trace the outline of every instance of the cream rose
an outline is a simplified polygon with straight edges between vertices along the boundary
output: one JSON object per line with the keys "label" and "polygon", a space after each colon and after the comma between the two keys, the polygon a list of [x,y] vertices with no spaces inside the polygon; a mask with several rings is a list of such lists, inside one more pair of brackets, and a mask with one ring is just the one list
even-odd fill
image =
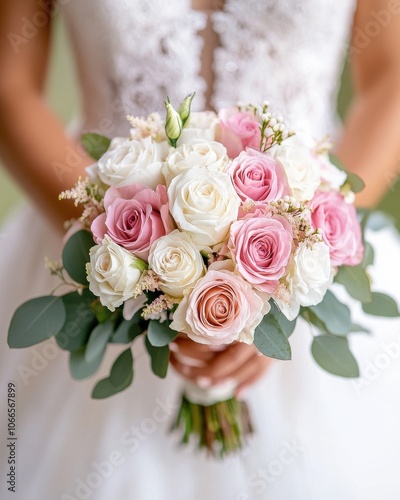
{"label": "cream rose", "polygon": [[320,166],[317,159],[312,155],[311,151],[300,142],[293,137],[285,141],[281,146],[274,148],[274,157],[283,168],[285,172],[294,197],[299,201],[306,201],[312,199],[316,190],[320,184]]}
{"label": "cream rose", "polygon": [[149,257],[149,266],[158,276],[160,280],[160,288],[163,292],[175,297],[183,297],[185,291],[193,288],[198,280],[205,274],[205,267],[202,256],[193,243],[187,233],[182,233],[177,230],[175,230],[169,234],[160,238],[152,244]]}
{"label": "cream rose", "polygon": [[134,288],[141,276],[144,263],[135,257],[129,252],[115,243],[106,235],[101,245],[93,246],[90,250],[90,261],[87,265],[87,278],[89,282],[89,288],[92,293],[99,297],[102,305],[113,311],[128,299],[132,298]]}
{"label": "cream rose", "polygon": [[204,167],[211,171],[225,171],[229,160],[227,154],[226,148],[220,143],[213,141],[207,141],[199,139],[193,139],[176,149],[172,149],[163,166],[162,171],[168,186],[173,178],[189,169],[196,167]]}
{"label": "cream rose", "polygon": [[188,233],[199,250],[227,241],[231,223],[237,219],[240,200],[234,189],[231,179],[228,175],[220,172],[211,172],[204,168],[193,168],[179,175],[172,180],[168,190],[168,195],[170,202],[170,211],[177,224],[178,228]]}
{"label": "cream rose", "polygon": [[327,290],[332,283],[333,275],[330,260],[329,247],[323,242],[316,243],[310,248],[306,242],[301,243],[296,251],[288,276],[286,277],[288,290],[290,297],[289,301],[276,300],[281,310],[290,321],[296,318],[299,312],[300,306],[309,306],[316,305],[322,301]]}
{"label": "cream rose", "polygon": [[131,184],[142,184],[154,189],[160,184],[164,184],[162,169],[163,164],[168,154],[169,148],[166,141],[158,143],[154,141],[151,137],[139,140],[133,139],[116,138],[112,140],[109,150],[99,159],[97,169],[99,178],[107,185],[119,187]]}
{"label": "cream rose", "polygon": [[178,145],[182,145],[193,139],[198,139],[210,141],[215,141],[219,125],[219,120],[217,114],[211,111],[207,111],[203,112],[191,112],[188,120],[182,130],[180,137],[178,141]]}

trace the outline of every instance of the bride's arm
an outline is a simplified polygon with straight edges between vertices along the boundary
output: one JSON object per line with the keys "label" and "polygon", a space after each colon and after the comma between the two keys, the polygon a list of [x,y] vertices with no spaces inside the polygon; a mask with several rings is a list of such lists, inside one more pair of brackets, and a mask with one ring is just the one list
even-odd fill
{"label": "bride's arm", "polygon": [[13,0],[0,0],[0,155],[12,175],[58,227],[62,229],[62,222],[76,214],[71,202],[58,202],[58,195],[62,190],[71,187],[80,175],[84,173],[84,167],[92,162],[80,149],[77,144],[66,136],[64,128],[46,104],[43,97],[50,41],[50,16],[46,26],[37,29],[37,33],[29,38],[24,37],[24,18],[33,21],[39,11],[43,22],[44,11],[37,0],[25,0],[21,2]]}
{"label": "bride's arm", "polygon": [[357,202],[361,206],[374,206],[390,187],[399,172],[400,162],[400,2],[396,0],[359,0],[354,26],[350,57],[356,96],[346,120],[344,133],[337,150],[338,156],[349,169],[359,174],[365,181],[366,187],[358,196]]}

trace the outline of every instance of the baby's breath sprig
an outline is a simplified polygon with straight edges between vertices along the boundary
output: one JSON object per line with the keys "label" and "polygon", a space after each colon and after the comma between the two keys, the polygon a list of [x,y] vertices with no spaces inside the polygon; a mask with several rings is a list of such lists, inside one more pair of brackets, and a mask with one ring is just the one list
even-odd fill
{"label": "baby's breath sprig", "polygon": [[316,243],[322,241],[321,231],[312,227],[310,223],[310,208],[306,203],[300,202],[293,197],[287,195],[283,198],[270,203],[270,206],[273,213],[285,217],[291,224],[293,231],[293,236],[295,244],[297,244],[301,241],[305,241],[307,246],[311,248]]}
{"label": "baby's breath sprig", "polygon": [[128,115],[127,118],[132,127],[130,134],[131,138],[136,140],[143,139],[149,137],[157,141],[161,140],[165,137],[164,128],[161,119],[160,115],[157,113],[151,113],[147,118]]}
{"label": "baby's breath sprig", "polygon": [[265,100],[261,105],[247,104],[240,102],[237,103],[238,112],[251,112],[259,120],[260,124],[261,137],[260,142],[260,151],[265,152],[274,146],[279,145],[286,139],[294,135],[295,132],[288,129],[281,116],[274,117],[269,110],[270,102]]}
{"label": "baby's breath sprig", "polygon": [[104,212],[103,197],[100,193],[99,187],[95,184],[92,183],[88,177],[83,180],[80,176],[78,180],[73,188],[61,192],[59,196],[59,200],[73,200],[75,206],[83,205],[83,213],[79,219],[85,226],[89,226],[94,219],[98,215]]}
{"label": "baby's breath sprig", "polygon": [[64,286],[68,286],[78,291],[83,289],[84,286],[71,281],[66,278],[64,274],[64,267],[61,261],[51,261],[46,255],[45,260],[45,269],[48,270],[51,276],[56,276],[62,281],[52,290],[51,294],[54,294],[60,287]]}
{"label": "baby's breath sprig", "polygon": [[146,320],[151,319],[164,321],[168,319],[169,315],[169,311],[173,309],[176,303],[178,303],[179,299],[170,296],[166,294],[162,294],[151,302],[150,304],[143,308],[141,316]]}
{"label": "baby's breath sprig", "polygon": [[141,295],[145,292],[154,292],[160,290],[159,285],[159,278],[155,272],[151,270],[144,271],[140,280],[138,284],[134,287],[133,294],[133,298],[136,299],[140,295]]}

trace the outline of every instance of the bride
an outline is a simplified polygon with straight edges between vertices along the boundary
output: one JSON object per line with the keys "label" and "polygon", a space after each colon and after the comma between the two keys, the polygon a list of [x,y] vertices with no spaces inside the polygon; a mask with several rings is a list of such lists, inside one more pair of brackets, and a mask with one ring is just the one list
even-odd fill
{"label": "bride", "polygon": [[[141,346],[136,351],[135,381],[131,389],[113,398],[100,401],[90,400],[91,387],[107,372],[116,355],[114,348],[108,351],[99,375],[78,383],[69,377],[66,354],[49,341],[27,350],[9,350],[6,344],[7,329],[13,310],[26,299],[47,293],[54,287],[42,264],[45,254],[56,260],[60,256],[63,221],[76,215],[72,206],[57,201],[59,192],[71,186],[91,162],[78,145],[77,136],[66,132],[43,100],[51,21],[56,13],[62,10],[71,36],[83,96],[83,129],[113,136],[128,133],[127,114],[144,115],[159,108],[167,94],[177,103],[190,91],[197,90],[196,107],[212,109],[242,101],[261,102],[267,98],[292,126],[322,140],[329,133],[337,138],[337,154],[348,167],[365,179],[367,187],[357,200],[360,206],[374,206],[388,188],[388,179],[394,178],[400,153],[400,51],[398,47],[400,27],[400,2],[396,0],[327,0],[195,1],[93,0],[20,1],[2,0],[0,7],[0,154],[14,176],[30,195],[36,207],[25,208],[2,229],[5,245],[0,249],[1,343],[0,375],[4,396],[8,382],[14,382],[17,394],[16,493],[9,492],[6,412],[1,415],[1,497],[26,499],[165,500],[201,499],[222,500],[377,500],[397,500],[400,496],[398,467],[400,400],[400,321],[368,318],[371,335],[353,334],[352,346],[361,367],[361,379],[350,381],[327,374],[317,367],[309,354],[312,332],[300,320],[293,336],[293,362],[277,362],[256,355],[255,348],[238,344],[210,356],[200,348],[182,340],[176,344],[171,360],[175,368],[164,382],[154,378]],[[238,392],[249,400],[257,432],[244,452],[221,463],[176,446],[176,440],[167,431],[176,408],[181,382],[175,371],[205,387],[233,377],[238,383]],[[374,288],[399,297],[399,242],[389,229],[370,235],[377,251],[373,277]],[[334,111],[337,86],[349,38],[356,95],[343,131],[339,134]],[[367,324],[361,312],[354,307],[355,322]]]}

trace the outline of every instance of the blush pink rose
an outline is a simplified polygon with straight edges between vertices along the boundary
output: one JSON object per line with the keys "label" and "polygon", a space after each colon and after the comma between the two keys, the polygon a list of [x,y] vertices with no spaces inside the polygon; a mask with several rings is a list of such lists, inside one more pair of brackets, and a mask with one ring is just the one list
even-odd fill
{"label": "blush pink rose", "polygon": [[249,344],[253,342],[255,329],[261,321],[263,316],[270,308],[269,304],[262,299],[241,277],[226,269],[215,270],[211,268],[203,278],[198,281],[190,295],[186,295],[175,311],[171,328],[178,331],[186,333],[191,339],[201,344],[216,345],[224,345],[239,340]]}
{"label": "blush pink rose", "polygon": [[362,262],[364,250],[360,225],[354,205],[347,203],[341,194],[333,191],[329,192],[323,192],[321,191],[316,193],[310,204],[312,212],[311,216],[313,227],[321,229],[323,239],[330,249],[330,256],[332,265],[335,266],[347,265],[354,266]]}
{"label": "blush pink rose", "polygon": [[104,199],[105,213],[101,214],[92,223],[91,230],[97,243],[101,243],[105,235],[109,236],[113,241],[147,262],[150,247],[154,241],[170,232],[175,228],[169,212],[166,186],[158,185],[155,191],[145,185],[135,184],[118,188],[113,186],[107,190]]}
{"label": "blush pink rose", "polygon": [[259,149],[261,138],[260,124],[256,117],[251,112],[240,112],[235,108],[223,109],[219,114],[220,122],[221,125],[219,141],[226,147],[229,157],[234,158],[239,155],[239,153],[247,148]]}
{"label": "blush pink rose", "polygon": [[231,251],[237,270],[243,278],[261,292],[272,293],[278,284],[278,280],[285,274],[292,250],[293,235],[290,223],[283,217],[275,216],[274,218],[266,217],[256,217],[243,219],[232,224],[230,240],[228,246]]}
{"label": "blush pink rose", "polygon": [[269,202],[280,198],[289,193],[286,177],[280,165],[268,154],[252,149],[248,149],[245,151],[241,152],[237,158],[233,160],[228,172],[232,178],[235,189],[240,198],[244,201],[250,199],[256,202]]}

